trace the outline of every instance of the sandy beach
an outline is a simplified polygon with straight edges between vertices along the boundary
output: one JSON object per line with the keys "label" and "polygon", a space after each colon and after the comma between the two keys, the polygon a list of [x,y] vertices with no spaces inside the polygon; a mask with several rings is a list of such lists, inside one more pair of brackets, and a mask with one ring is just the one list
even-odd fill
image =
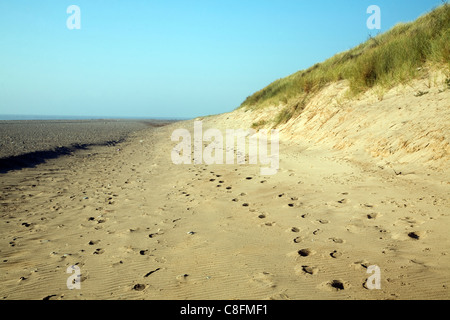
{"label": "sandy beach", "polygon": [[[407,152],[400,148],[389,155],[383,155],[381,141],[388,135],[392,143],[408,135],[421,134],[414,119],[409,124],[414,129],[392,132],[388,130],[390,121],[395,122],[432,105],[434,112],[443,112],[442,128],[444,135],[448,112],[449,92],[432,91],[420,99],[413,95],[415,89],[387,94],[383,101],[368,103],[371,98],[357,102],[368,109],[347,107],[342,118],[333,117],[326,96],[336,98],[336,88],[322,95],[323,104],[314,103],[315,118],[306,125],[297,120],[308,132],[293,128],[281,130],[279,171],[275,175],[261,176],[259,165],[241,164],[205,165],[174,165],[170,154],[175,145],[169,138],[176,128],[193,129],[194,120],[183,121],[156,128],[151,127],[131,133],[126,140],[116,145],[91,146],[28,168],[10,171],[1,175],[0,184],[1,217],[0,224],[0,299],[284,299],[288,300],[329,299],[449,299],[450,263],[448,229],[450,221],[448,155],[436,157],[435,161],[419,163],[414,152]],[[231,113],[196,119],[203,122],[204,128],[248,128],[257,115],[240,109]],[[81,273],[81,289],[69,290],[67,267],[77,265]],[[369,266],[379,266],[381,287],[372,291],[367,286]],[[370,110],[376,110],[379,118],[370,117]],[[372,123],[364,125],[363,116],[368,116]],[[400,108],[386,112],[394,104]],[[356,120],[363,126],[359,129],[354,124]],[[429,133],[429,144],[435,142]],[[415,161],[404,161],[406,155]],[[437,132],[425,125],[428,132]],[[425,152],[419,147],[415,152]]]}

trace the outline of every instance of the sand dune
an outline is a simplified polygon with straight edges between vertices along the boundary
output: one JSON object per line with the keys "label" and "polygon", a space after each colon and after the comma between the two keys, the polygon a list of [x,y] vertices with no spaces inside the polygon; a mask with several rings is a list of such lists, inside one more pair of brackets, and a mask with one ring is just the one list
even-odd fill
{"label": "sand dune", "polygon": [[[421,97],[414,97],[416,87],[386,94],[382,102],[369,96],[345,105],[340,109],[333,104],[343,84],[336,84],[310,105],[301,117],[281,128],[280,169],[276,175],[261,177],[258,165],[173,165],[170,156],[174,144],[169,138],[175,128],[193,129],[193,120],[139,131],[119,145],[94,147],[29,168],[3,174],[0,181],[1,196],[0,291],[2,299],[382,299],[446,299],[450,298],[449,208],[448,135],[450,91],[438,92],[437,86]],[[259,117],[270,116],[270,111],[255,113],[238,110],[232,113],[202,118],[205,128],[247,128]],[[68,290],[66,269],[75,264],[81,269],[81,289]],[[368,266],[380,267],[381,289],[369,290],[366,283]]]}

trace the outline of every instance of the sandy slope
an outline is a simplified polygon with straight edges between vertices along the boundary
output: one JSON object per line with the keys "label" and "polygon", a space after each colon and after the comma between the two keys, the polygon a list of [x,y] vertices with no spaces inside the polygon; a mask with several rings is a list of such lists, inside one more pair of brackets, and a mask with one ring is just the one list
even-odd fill
{"label": "sandy slope", "polygon": [[[126,142],[114,147],[97,147],[47,162],[36,168],[10,172],[1,176],[0,296],[4,299],[213,299],[450,299],[450,259],[448,229],[450,221],[448,155],[441,147],[448,148],[448,112],[449,90],[440,93],[436,90],[420,97],[414,97],[413,91],[387,94],[384,100],[368,103],[370,96],[347,106],[332,117],[328,98],[340,92],[335,90],[322,96],[325,102],[316,104],[316,113],[308,108],[302,119],[287,124],[282,133],[279,173],[272,176],[261,176],[258,165],[173,165],[170,152],[175,145],[169,138],[175,128],[193,129],[193,120],[139,132]],[[203,119],[203,126],[221,129],[250,126],[256,115],[241,110]],[[75,264],[80,267],[82,274],[81,290],[68,290],[66,268]],[[364,285],[368,277],[367,266],[378,265],[381,271],[381,290],[369,290]],[[410,142],[403,148],[396,143],[407,136]],[[437,116],[447,117],[440,122],[434,121]],[[415,134],[425,135],[419,142]],[[382,152],[391,148],[389,155]],[[421,147],[426,140],[430,145]]]}

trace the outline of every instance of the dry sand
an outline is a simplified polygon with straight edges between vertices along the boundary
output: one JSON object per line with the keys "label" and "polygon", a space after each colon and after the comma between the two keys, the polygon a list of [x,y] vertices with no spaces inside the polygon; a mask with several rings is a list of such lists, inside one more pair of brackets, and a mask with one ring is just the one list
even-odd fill
{"label": "dry sand", "polygon": [[[193,120],[137,132],[120,145],[94,147],[29,168],[1,174],[0,299],[364,299],[450,299],[450,259],[448,229],[450,223],[448,154],[440,148],[448,142],[450,89],[440,93],[437,87],[421,97],[414,97],[415,88],[386,94],[382,101],[368,97],[343,105],[342,117],[332,116],[334,106],[331,102],[343,89],[339,87],[324,93],[321,101],[307,107],[303,117],[287,124],[282,130],[280,149],[280,171],[274,176],[260,176],[259,165],[173,165],[170,153],[175,144],[169,138],[175,128],[193,129]],[[204,126],[218,129],[248,127],[260,114],[239,110],[232,113],[203,118]],[[79,266],[82,276],[81,289],[68,290],[66,268],[72,265]],[[381,290],[369,290],[365,284],[371,264],[378,266],[381,272]],[[415,150],[404,150],[398,142],[407,137],[411,147],[419,137],[434,147],[434,151],[417,145]]]}

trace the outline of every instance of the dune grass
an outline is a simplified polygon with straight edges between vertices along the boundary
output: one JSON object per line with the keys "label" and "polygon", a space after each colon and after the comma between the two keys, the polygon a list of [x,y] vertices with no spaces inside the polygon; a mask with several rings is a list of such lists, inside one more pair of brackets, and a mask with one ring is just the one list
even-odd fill
{"label": "dune grass", "polygon": [[450,5],[445,3],[413,22],[407,23],[400,23],[385,33],[370,38],[365,42],[350,50],[338,54],[329,59],[306,70],[299,71],[285,78],[277,80],[266,87],[250,96],[241,104],[240,108],[256,109],[271,106],[278,106],[282,109],[274,121],[276,125],[287,122],[290,118],[301,113],[309,98],[329,83],[341,80],[348,80],[351,95],[357,95],[377,85],[387,89],[420,76],[421,67],[428,63],[435,64],[450,69]]}

